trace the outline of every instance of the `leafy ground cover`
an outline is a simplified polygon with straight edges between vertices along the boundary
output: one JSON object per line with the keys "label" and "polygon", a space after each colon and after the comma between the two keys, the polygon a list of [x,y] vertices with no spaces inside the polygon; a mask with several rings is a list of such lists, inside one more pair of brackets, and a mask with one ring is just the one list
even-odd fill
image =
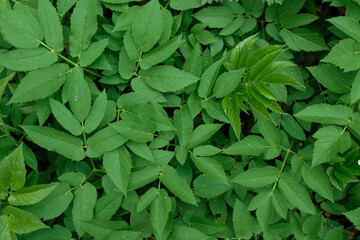
{"label": "leafy ground cover", "polygon": [[0,240],[132,239],[206,240],[225,239],[324,239],[328,240],[359,239],[360,219],[359,149],[360,137],[360,0],[225,0],[221,1],[201,0],[1,0],[0,8]]}

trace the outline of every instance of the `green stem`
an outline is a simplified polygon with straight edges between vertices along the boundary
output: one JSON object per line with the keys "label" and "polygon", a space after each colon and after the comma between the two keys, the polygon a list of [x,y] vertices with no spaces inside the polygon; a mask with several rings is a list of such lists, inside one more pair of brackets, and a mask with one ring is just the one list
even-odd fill
{"label": "green stem", "polygon": [[277,177],[276,181],[273,186],[272,191],[272,193],[275,189],[277,185],[283,171],[286,164],[286,162],[288,158],[289,154],[292,150],[291,149],[292,143],[287,150],[286,154],[281,167],[279,175]]}

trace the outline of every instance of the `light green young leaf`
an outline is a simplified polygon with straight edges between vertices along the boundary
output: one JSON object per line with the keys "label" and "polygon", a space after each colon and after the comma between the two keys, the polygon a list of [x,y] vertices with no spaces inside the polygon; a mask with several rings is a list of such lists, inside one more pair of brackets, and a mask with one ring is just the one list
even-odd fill
{"label": "light green young leaf", "polygon": [[103,91],[96,99],[93,104],[91,108],[90,112],[85,121],[84,128],[85,133],[90,133],[96,129],[104,118],[107,105],[107,95],[105,91]]}
{"label": "light green young leaf", "polygon": [[215,181],[228,185],[229,185],[227,177],[221,164],[216,160],[212,158],[208,157],[199,157],[193,154],[190,154],[191,158],[196,167],[207,176]]}
{"label": "light green young leaf", "polygon": [[137,212],[140,212],[147,208],[154,200],[157,196],[158,194],[158,190],[154,187],[153,187],[149,189],[140,197],[137,207]]}
{"label": "light green young leaf", "polygon": [[45,40],[46,44],[57,52],[61,52],[64,48],[63,41],[62,26],[60,22],[58,14],[56,10],[53,5],[48,1],[50,0],[39,0],[38,5],[38,16],[41,28],[44,35]]}
{"label": "light green young leaf", "polygon": [[166,165],[162,168],[160,176],[159,177],[160,181],[164,184],[167,189],[169,190],[176,196],[183,201],[191,204],[196,205],[196,203],[194,195],[192,191],[185,181],[179,176],[175,169],[169,166],[170,165]]}
{"label": "light green young leaf", "polygon": [[242,74],[243,74],[245,70],[244,68],[239,70],[234,71],[226,72],[219,76],[215,83],[214,87],[213,92],[216,98],[222,98],[234,91],[238,86],[242,79]]}
{"label": "light green young leaf", "polygon": [[82,52],[87,49],[90,44],[92,36],[94,35],[97,29],[97,4],[96,0],[80,0],[76,5],[71,16],[71,23],[69,45],[70,53],[72,57],[81,56]]}
{"label": "light green young leaf", "polygon": [[232,50],[230,58],[230,62],[233,70],[238,69],[245,67],[245,65],[246,65],[249,53],[254,45],[257,39],[256,35],[253,35],[249,37],[240,42],[236,47]]}
{"label": "light green young leaf", "polygon": [[156,66],[147,70],[142,70],[139,72],[140,76],[144,77],[147,84],[151,87],[162,92],[175,92],[181,90],[189,85],[194,83],[200,80],[195,76],[182,70],[176,68],[171,66]]}
{"label": "light green young leaf", "polygon": [[170,198],[167,193],[165,189],[160,189],[156,198],[151,205],[150,213],[150,217],[151,223],[154,228],[155,232],[156,230],[159,235],[161,235],[164,230],[166,224],[169,217],[169,214],[171,210],[171,202]]}
{"label": "light green young leaf", "polygon": [[265,75],[261,80],[262,82],[272,84],[289,85],[296,86],[300,86],[302,85],[298,82],[292,77],[284,74],[278,73],[272,73]]}
{"label": "light green young leaf", "polygon": [[45,68],[30,72],[29,74],[22,79],[13,96],[10,100],[8,104],[13,103],[27,102],[31,101],[45,98],[51,95],[59,89],[63,85],[66,80],[66,74],[69,69],[68,65],[60,63]]}
{"label": "light green young leaf", "polygon": [[100,130],[93,135],[89,138],[87,140],[88,148],[85,154],[89,157],[99,157],[106,152],[111,151],[123,145],[128,139],[113,129],[113,128],[109,126],[105,128]]}
{"label": "light green young leaf", "polygon": [[287,45],[292,49],[296,51],[302,51],[300,50],[309,51],[319,51],[328,50],[328,48],[324,41],[323,36],[320,35],[308,29],[304,28],[297,28],[290,31],[285,29],[281,30],[279,34],[284,40]]}
{"label": "light green young leaf", "polygon": [[88,221],[92,219],[93,217],[93,212],[97,197],[97,193],[95,188],[92,184],[88,183],[87,183],[81,187],[77,188],[74,193],[74,196],[72,212],[74,226],[78,235],[81,237],[85,232],[85,231],[82,227],[84,221]]}
{"label": "light green young leaf", "polygon": [[37,48],[40,44],[40,42],[43,38],[43,34],[38,21],[33,15],[23,10],[5,10],[1,12],[0,19],[0,24],[1,30],[5,37],[11,44],[17,48]]}
{"label": "light green young leaf", "polygon": [[325,124],[330,124],[345,125],[349,123],[349,119],[352,115],[352,113],[353,113],[351,109],[345,106],[341,105],[319,104],[315,104],[310,106],[309,106],[303,110],[294,115],[296,118],[307,121],[320,123]]}
{"label": "light green young leaf", "polygon": [[193,148],[206,141],[222,127],[222,124],[205,124],[197,127],[192,133],[186,144],[186,148],[190,149]]}
{"label": "light green young leaf", "polygon": [[58,178],[61,182],[66,183],[72,186],[77,186],[84,183],[86,180],[86,175],[80,172],[67,172],[58,177]]}
{"label": "light green young leaf", "polygon": [[292,175],[288,173],[283,173],[280,178],[279,183],[280,188],[283,193],[283,194],[291,204],[298,208],[302,211],[306,213],[313,214],[315,214],[315,208],[313,203],[308,193],[304,187],[298,183],[297,179]]}
{"label": "light green young leaf", "polygon": [[230,8],[220,6],[209,7],[203,8],[199,11],[194,14],[193,17],[212,28],[223,28],[225,27],[233,21],[234,15]]}
{"label": "light green young leaf", "polygon": [[26,170],[25,168],[23,152],[23,145],[21,144],[20,146],[13,151],[0,162],[0,190],[2,190],[6,191],[10,188],[14,191],[20,189],[25,183]]}
{"label": "light green young leaf", "polygon": [[40,184],[42,185],[37,185],[20,189],[15,192],[12,192],[9,197],[8,200],[10,204],[18,206],[35,204],[41,201],[53,191],[57,185],[58,184]]}
{"label": "light green young leaf", "polygon": [[70,186],[65,183],[59,183],[51,193],[40,202],[36,204],[21,207],[24,210],[30,212],[36,216],[36,217],[41,218],[46,221],[47,220],[53,219],[57,217],[63,213],[69,206],[73,199],[73,194],[70,190]]}
{"label": "light green young leaf", "polygon": [[233,144],[229,148],[224,151],[225,154],[234,155],[247,155],[258,156],[265,152],[268,148],[268,144],[266,143],[265,139],[255,135],[249,135],[242,140]]}
{"label": "light green young leaf", "polygon": [[[225,111],[231,123],[232,128],[238,140],[240,140],[241,136],[241,123],[240,114],[241,110],[237,102],[236,97],[229,102],[227,104]],[[223,105],[224,103],[225,99],[224,101],[223,99]]]}
{"label": "light green young leaf", "polygon": [[232,181],[233,182],[243,185],[243,186],[255,188],[266,186],[273,183],[277,181],[277,178],[280,172],[277,168],[270,166],[266,166],[268,167],[259,167],[248,169],[247,171],[239,173]]}
{"label": "light green young leaf", "polygon": [[132,141],[128,141],[126,144],[126,145],[130,150],[130,151],[143,158],[152,162],[154,161],[154,158],[151,151],[149,147],[146,143],[140,143]]}
{"label": "light green young leaf", "polygon": [[329,54],[323,59],[320,61],[324,62],[328,62],[333,64],[341,68],[346,72],[352,71],[356,70],[360,68],[360,55],[356,52],[360,52],[360,43],[357,42],[352,39],[343,39],[345,40],[340,40],[331,50]]}
{"label": "light green young leaf", "polygon": [[29,233],[35,231],[39,229],[48,228],[48,227],[32,214],[17,208],[11,206],[7,206],[3,211],[3,215],[4,214],[8,216],[11,216],[8,221],[10,230],[15,233],[18,234],[24,234]]}
{"label": "light green young leaf", "polygon": [[202,98],[205,98],[209,96],[215,83],[218,74],[222,65],[223,60],[220,60],[214,63],[209,67],[205,70],[201,77],[200,83],[198,89],[199,96]]}
{"label": "light green young leaf", "polygon": [[119,208],[123,199],[123,194],[119,192],[115,191],[104,194],[96,203],[95,208],[95,218],[105,219],[106,220],[110,220],[111,218],[116,212]]}
{"label": "light green young leaf", "polygon": [[137,120],[131,119],[124,119],[110,124],[109,126],[114,129],[127,138],[133,141],[141,143],[146,143],[151,141],[154,139],[154,135],[144,126],[136,119]]}
{"label": "light green young leaf", "polygon": [[332,187],[330,183],[329,179],[322,166],[317,166],[313,168],[311,168],[307,165],[303,165],[301,172],[305,183],[314,191],[319,194],[323,197],[333,202],[333,194]]}
{"label": "light green young leaf", "polygon": [[359,35],[360,30],[360,26],[359,22],[355,19],[350,17],[344,16],[338,16],[340,17],[336,17],[326,20],[328,21],[343,32],[354,39],[358,42],[360,43],[360,33]]}
{"label": "light green young leaf", "polygon": [[104,167],[106,171],[110,178],[119,189],[126,197],[127,193],[127,190],[131,172],[132,164],[131,156],[127,149],[123,146],[113,151],[104,154],[103,161]]}
{"label": "light green young leaf", "polygon": [[152,0],[140,9],[137,16],[132,23],[132,34],[135,44],[141,46],[142,52],[146,52],[152,49],[156,43],[157,43],[161,36],[163,28],[163,21],[159,3],[158,0]]}
{"label": "light green young leaf", "polygon": [[64,105],[57,101],[53,99],[50,99],[50,103],[51,109],[56,119],[60,124],[63,127],[71,133],[76,136],[81,135],[83,131],[79,121],[75,118],[71,111],[67,109]]}
{"label": "light green young leaf", "polygon": [[34,143],[50,151],[56,152],[70,159],[77,161],[81,160],[85,158],[85,153],[82,147],[84,142],[78,138],[68,134],[49,127],[31,126],[22,126],[22,127],[26,133],[31,139]]}
{"label": "light green young leaf", "polygon": [[30,71],[50,66],[58,60],[58,58],[56,54],[44,48],[37,48],[33,49],[18,49],[7,52],[6,54],[0,55],[0,64],[10,69],[17,71]]}
{"label": "light green young leaf", "polygon": [[72,71],[69,77],[70,84],[69,87],[69,101],[70,107],[76,118],[81,122],[83,122],[89,114],[91,106],[91,97],[90,90],[88,84],[85,79],[84,76],[83,70],[79,67],[75,67]]}
{"label": "light green young leaf", "polygon": [[90,45],[85,51],[84,50],[80,56],[80,60],[79,64],[84,67],[85,67],[91,64],[103,53],[105,49],[108,44],[108,39],[103,39],[96,42],[90,44]]}
{"label": "light green young leaf", "polygon": [[140,67],[145,70],[164,61],[172,55],[178,48],[180,46],[182,35],[180,35],[175,37],[156,48],[148,52],[142,56],[142,60],[140,62]]}

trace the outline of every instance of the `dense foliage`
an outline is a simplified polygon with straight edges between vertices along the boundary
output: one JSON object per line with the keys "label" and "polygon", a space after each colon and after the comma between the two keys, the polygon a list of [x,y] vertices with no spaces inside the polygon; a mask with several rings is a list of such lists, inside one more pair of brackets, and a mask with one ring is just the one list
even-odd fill
{"label": "dense foliage", "polygon": [[359,154],[360,134],[360,0],[354,0],[149,0],[0,0],[0,239],[58,240],[83,239],[127,239],[212,240],[224,238],[277,240],[282,239],[324,239],[328,240],[355,239],[360,227],[360,158]]}

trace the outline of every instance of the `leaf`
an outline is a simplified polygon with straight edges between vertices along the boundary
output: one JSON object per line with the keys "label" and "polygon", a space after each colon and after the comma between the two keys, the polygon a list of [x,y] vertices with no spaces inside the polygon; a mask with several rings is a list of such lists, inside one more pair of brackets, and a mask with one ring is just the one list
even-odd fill
{"label": "leaf", "polygon": [[169,190],[176,196],[183,201],[191,204],[196,205],[196,203],[194,195],[192,191],[185,181],[179,176],[175,169],[167,165],[162,168],[161,173],[159,176],[160,181],[165,185],[168,190]]}
{"label": "leaf", "polygon": [[35,231],[39,229],[47,228],[48,227],[32,214],[11,206],[7,206],[3,211],[3,215],[4,214],[12,217],[8,219],[9,226],[11,231],[18,234],[24,234],[29,233]]}
{"label": "leaf", "polygon": [[215,83],[214,87],[213,92],[216,98],[222,98],[234,91],[238,86],[242,79],[242,74],[243,74],[245,70],[244,68],[239,70],[235,71],[226,72],[219,76]]}
{"label": "leaf", "polygon": [[231,189],[231,185],[227,184],[224,184],[214,180],[211,178],[202,174],[196,178],[193,182],[194,193],[198,196],[204,198],[214,198],[219,196],[227,191]]}
{"label": "leaf", "polygon": [[276,182],[278,177],[280,173],[279,169],[276,168],[271,166],[266,166],[268,167],[257,167],[249,169],[244,172],[239,173],[232,181],[233,182],[243,185],[243,186],[255,188],[266,186],[275,182]]}
{"label": "leaf", "polygon": [[230,24],[234,17],[234,15],[231,9],[221,6],[217,6],[215,7],[209,7],[203,8],[199,11],[194,14],[193,17],[212,28],[223,28]]}
{"label": "leaf", "polygon": [[249,135],[242,140],[238,142],[235,143],[228,148],[224,151],[225,154],[234,155],[247,155],[258,156],[265,152],[268,148],[268,144],[266,143],[265,139],[255,135]]}
{"label": "leaf", "polygon": [[23,152],[23,146],[22,144],[14,150],[0,162],[0,190],[4,190],[7,191],[10,187],[12,191],[14,191],[20,189],[25,183],[26,170],[25,168]]}
{"label": "leaf", "polygon": [[83,184],[86,180],[86,175],[80,172],[67,172],[58,177],[58,178],[61,182],[66,183],[72,186],[77,186]]}
{"label": "leaf", "polygon": [[22,127],[26,133],[31,139],[34,143],[50,151],[56,152],[70,159],[77,161],[81,160],[85,158],[85,153],[82,147],[84,142],[78,138],[68,134],[49,127],[31,126],[22,126]]}
{"label": "leaf", "polygon": [[151,162],[155,161],[154,160],[152,153],[149,147],[146,143],[141,143],[130,141],[129,140],[126,144],[126,145],[130,150],[130,151],[143,158]]}
{"label": "leaf", "polygon": [[201,77],[201,78],[198,89],[199,96],[202,98],[205,98],[209,96],[211,92],[214,85],[223,62],[224,61],[220,60],[214,63],[204,71]]}
{"label": "leaf", "polygon": [[56,119],[60,124],[63,127],[71,133],[76,136],[81,135],[83,131],[79,121],[75,118],[71,111],[67,109],[64,105],[57,101],[53,99],[50,99],[50,103],[51,109]]}
{"label": "leaf", "polygon": [[75,0],[59,0],[55,3],[57,3],[57,9],[60,15],[61,16],[65,15],[68,10],[75,5],[77,1]]}
{"label": "leaf", "polygon": [[356,75],[351,88],[351,104],[353,104],[360,100],[360,73],[359,71]]}
{"label": "leaf", "polygon": [[314,167],[322,163],[328,162],[332,160],[337,154],[340,150],[341,147],[340,142],[343,135],[343,131],[340,127],[332,126],[327,126],[318,130],[313,136],[317,139],[314,144],[314,152],[313,156],[312,167]]}
{"label": "leaf", "polygon": [[[168,239],[171,240],[205,240],[209,239],[209,237],[198,230],[197,229],[185,226],[174,225],[172,232]],[[195,0],[191,0],[193,1]]]}
{"label": "leaf", "polygon": [[103,161],[104,167],[106,171],[110,178],[119,189],[126,197],[127,194],[127,190],[131,172],[132,164],[131,156],[127,149],[123,146],[115,150],[104,154]]}
{"label": "leaf", "polygon": [[86,153],[87,157],[99,157],[106,152],[111,151],[123,145],[128,139],[113,129],[113,128],[109,126],[105,128],[100,130],[93,135],[89,138],[87,140],[88,147]]}
{"label": "leaf", "polygon": [[320,213],[316,213],[306,219],[303,224],[302,228],[304,232],[305,233],[314,236],[318,235],[321,227],[322,225],[322,214]]}
{"label": "leaf", "polygon": [[254,219],[247,210],[245,205],[237,199],[236,200],[234,206],[233,217],[232,217],[235,234],[235,236],[239,238],[250,239],[252,235],[253,231],[254,225],[258,225]]}
{"label": "leaf", "polygon": [[226,107],[226,113],[231,122],[231,125],[236,136],[239,141],[240,139],[241,130],[241,126],[240,111],[241,111],[239,107],[236,99],[232,99],[228,104]]}
{"label": "leaf", "polygon": [[194,8],[197,8],[201,6],[202,5],[200,1],[201,0],[172,0],[170,3],[170,7],[176,10],[186,10]]}
{"label": "leaf", "polygon": [[274,213],[274,209],[272,201],[273,193],[270,189],[269,190],[263,191],[256,195],[251,201],[248,207],[248,210],[252,210],[257,209],[256,212],[256,216],[259,223],[259,224],[264,231],[268,231],[269,225],[273,217]]}
{"label": "leaf", "polygon": [[106,237],[118,229],[120,224],[118,222],[105,220],[101,219],[94,219],[90,221],[86,221],[82,222],[82,226],[85,231],[92,236],[93,236],[97,239],[108,239]]}
{"label": "leaf", "polygon": [[328,21],[343,32],[354,39],[358,42],[360,43],[360,35],[359,33],[360,29],[360,25],[358,21],[353,18],[345,16],[338,16],[340,17],[336,17],[326,20]]}
{"label": "leaf", "polygon": [[9,222],[9,217],[4,215],[3,215],[1,216],[0,217],[0,238],[3,239],[13,240],[17,239],[16,236],[11,236],[15,234],[10,231]]}
{"label": "leaf", "polygon": [[95,100],[87,118],[85,119],[84,130],[86,133],[90,133],[96,129],[104,118],[107,106],[107,95],[105,91],[103,91]]}
{"label": "leaf", "polygon": [[57,217],[63,213],[69,206],[73,199],[73,195],[68,184],[64,183],[60,183],[56,185],[55,189],[40,202],[36,204],[22,207],[24,211],[25,210],[46,221],[47,220],[53,219]]}
{"label": "leaf", "polygon": [[142,143],[146,143],[153,140],[154,139],[154,135],[144,126],[139,122],[141,121],[126,119],[125,120],[121,120],[116,122],[109,125],[110,126],[124,136],[129,139],[136,142]]}
{"label": "leaf", "polygon": [[119,208],[123,199],[123,195],[119,192],[117,192],[113,191],[105,194],[96,202],[95,209],[95,219],[101,219],[110,220],[110,219],[116,212]]}
{"label": "leaf", "polygon": [[30,71],[50,66],[58,60],[58,58],[56,54],[44,48],[37,48],[33,49],[18,49],[10,51],[6,54],[0,55],[0,64],[10,69],[17,71]]}
{"label": "leaf", "polygon": [[156,198],[151,205],[150,213],[150,217],[151,223],[154,228],[155,232],[156,230],[159,235],[161,235],[164,230],[167,221],[169,217],[169,214],[171,210],[171,201],[167,193],[164,189],[160,189]]}
{"label": "leaf", "polygon": [[311,214],[315,214],[315,208],[309,195],[305,188],[297,182],[297,180],[294,176],[287,173],[283,173],[279,181],[279,185],[281,190],[282,190],[283,194],[290,203],[301,210],[302,211]]}
{"label": "leaf", "polygon": [[359,63],[360,57],[358,53],[356,53],[360,51],[360,44],[357,42],[351,39],[343,39],[345,40],[340,40],[331,50],[329,54],[324,58],[320,61],[331,63],[347,72],[356,70],[360,68],[360,64]]}
{"label": "leaf", "polygon": [[74,57],[81,56],[82,52],[87,49],[91,42],[91,39],[95,33],[97,29],[97,4],[95,0],[80,0],[76,5],[71,16],[71,22],[69,42],[70,42],[69,47],[71,56]]}
{"label": "leaf", "polygon": [[281,30],[279,34],[284,40],[287,45],[292,49],[296,51],[304,50],[305,51],[319,51],[328,50],[328,48],[324,41],[323,36],[308,29],[304,28],[297,28],[290,31],[285,29]]}
{"label": "leaf", "polygon": [[321,166],[317,166],[313,168],[311,168],[307,165],[303,165],[301,172],[305,183],[314,191],[323,197],[333,202],[333,194],[332,187],[329,180],[327,175],[324,170]]}
{"label": "leaf", "polygon": [[37,48],[40,44],[40,43],[43,38],[43,34],[38,21],[33,15],[28,13],[23,10],[3,10],[0,16],[0,24],[1,30],[5,37],[14,47],[19,48]]}
{"label": "leaf", "polygon": [[171,66],[167,66],[159,66],[153,67],[148,70],[142,70],[138,73],[145,78],[145,82],[151,87],[162,92],[175,92],[181,90],[189,85],[194,83],[200,80],[195,76],[191,74]]}
{"label": "leaf", "polygon": [[49,46],[57,52],[61,52],[64,48],[63,41],[62,26],[59,19],[57,11],[49,1],[50,0],[39,0],[38,7],[38,16],[40,24],[42,31],[44,34],[45,41],[47,44]]}
{"label": "leaf", "polygon": [[351,211],[345,212],[344,214],[356,227],[358,230],[360,227],[360,221],[359,217],[360,213],[360,207]]}
{"label": "leaf", "polygon": [[184,146],[190,137],[192,133],[193,129],[193,119],[190,111],[188,105],[184,105],[180,110],[175,110],[174,113],[174,124],[177,130],[177,135],[179,139],[180,146]]}
{"label": "leaf", "polygon": [[222,127],[222,124],[205,124],[197,127],[192,133],[188,141],[187,140],[186,148],[190,149],[193,148],[206,141],[215,133]]}
{"label": "leaf", "polygon": [[281,124],[282,126],[289,135],[299,140],[305,141],[306,140],[306,136],[304,131],[298,122],[296,122],[294,118],[290,115],[283,115],[281,120]]}
{"label": "leaf", "polygon": [[109,240],[126,239],[132,240],[136,240],[140,234],[140,232],[127,231],[123,230],[121,231],[116,231],[112,233],[106,238]]}
{"label": "leaf", "polygon": [[320,123],[325,124],[330,124],[345,125],[349,123],[349,119],[352,115],[352,110],[349,108],[345,106],[341,105],[319,104],[314,104],[295,114],[294,116],[299,119],[307,121]]}
{"label": "leaf", "polygon": [[96,42],[91,43],[88,48],[84,51],[82,53],[80,57],[80,61],[79,64],[84,67],[88,66],[94,62],[104,51],[106,47],[108,44],[108,39],[103,39]]}
{"label": "leaf", "polygon": [[132,172],[130,177],[128,190],[130,191],[135,190],[144,186],[147,184],[152,182],[156,180],[161,169],[161,167],[156,165],[150,165],[140,170]]}
{"label": "leaf", "polygon": [[29,74],[22,79],[13,96],[10,100],[8,104],[13,103],[27,102],[40,99],[43,99],[53,94],[63,85],[66,80],[66,74],[69,69],[68,65],[60,63],[45,68],[30,72]]}
{"label": "leaf", "polygon": [[93,213],[94,207],[96,202],[97,194],[95,187],[91,184],[87,183],[81,187],[76,189],[74,193],[74,196],[72,212],[74,226],[78,235],[81,237],[85,232],[83,228],[82,227],[84,221],[88,221],[92,219],[93,217]]}
{"label": "leaf", "polygon": [[212,156],[217,154],[221,152],[221,149],[218,148],[211,145],[205,145],[201,146],[195,147],[193,151],[195,155],[200,156]]}
{"label": "leaf", "polygon": [[137,16],[132,23],[132,36],[134,41],[137,45],[141,46],[142,52],[146,52],[152,49],[156,43],[157,43],[161,36],[163,28],[163,21],[158,0],[152,0],[141,8]]}
{"label": "leaf", "polygon": [[324,240],[342,240],[343,232],[343,228],[344,227],[340,226],[329,230],[326,234]]}
{"label": "leaf", "polygon": [[53,228],[47,228],[38,230],[27,235],[28,238],[33,239],[46,239],[61,240],[65,240],[71,239],[71,232],[69,229],[59,225],[53,225]]}
{"label": "leaf", "polygon": [[140,198],[139,202],[137,206],[137,212],[140,212],[144,210],[154,201],[158,194],[158,190],[156,188],[152,187],[153,188],[148,189]]}
{"label": "leaf", "polygon": [[191,153],[191,158],[196,167],[207,176],[215,181],[228,185],[229,185],[228,181],[223,168],[220,163],[216,160],[212,158],[208,157],[197,157],[196,155],[192,154]]}
{"label": "leaf", "polygon": [[276,73],[271,73],[264,76],[261,80],[262,82],[271,84],[290,85],[294,86],[298,86],[302,85],[298,82],[292,77],[284,74],[278,73],[274,72]]}
{"label": "leaf", "polygon": [[284,18],[281,19],[281,25],[282,27],[287,29],[296,28],[301,26],[306,25],[318,19],[319,17],[315,15],[307,13],[300,13],[298,14]]}
{"label": "leaf", "polygon": [[141,8],[140,6],[133,5],[135,6],[133,6],[129,8],[125,11],[117,18],[113,31],[129,30],[131,26],[131,24],[138,15],[139,12]]}
{"label": "leaf", "polygon": [[29,205],[37,203],[44,199],[47,196],[53,191],[57,184],[40,184],[42,185],[37,185],[29,187],[23,188],[15,192],[11,193],[8,199],[9,203],[13,205],[19,206],[20,205]]}
{"label": "leaf", "polygon": [[140,67],[145,70],[149,69],[149,68],[162,62],[169,58],[179,47],[181,42],[182,36],[183,35],[179,35],[166,42],[165,43],[150,51],[143,55],[141,60],[140,63]]}

